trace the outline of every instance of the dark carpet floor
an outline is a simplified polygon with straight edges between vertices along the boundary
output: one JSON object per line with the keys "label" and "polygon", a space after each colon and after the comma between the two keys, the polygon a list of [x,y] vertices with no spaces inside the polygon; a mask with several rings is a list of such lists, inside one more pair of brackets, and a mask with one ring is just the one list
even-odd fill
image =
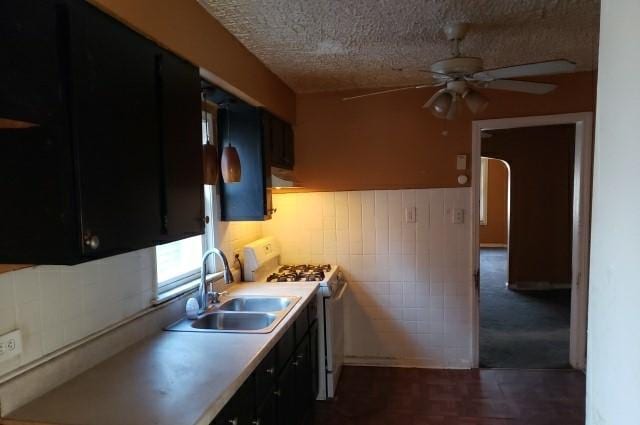
{"label": "dark carpet floor", "polygon": [[499,368],[551,369],[570,367],[569,362],[570,290],[536,291],[518,292],[507,289],[506,249],[496,248],[482,248],[480,256],[481,267],[480,282],[480,367]]}

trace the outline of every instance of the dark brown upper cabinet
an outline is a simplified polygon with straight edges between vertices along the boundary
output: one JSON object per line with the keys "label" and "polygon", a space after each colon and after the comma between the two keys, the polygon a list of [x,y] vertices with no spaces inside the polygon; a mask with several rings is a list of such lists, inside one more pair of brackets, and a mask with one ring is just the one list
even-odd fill
{"label": "dark brown upper cabinet", "polygon": [[225,183],[221,175],[219,180],[218,191],[220,195],[220,216],[223,221],[257,221],[269,219],[272,213],[271,198],[271,154],[269,120],[266,115],[265,110],[254,107],[222,90],[204,83],[206,88],[205,93],[208,100],[219,105],[217,117],[218,127],[219,152],[221,156],[226,145],[230,144],[237,149],[241,165],[241,181],[234,183]]}
{"label": "dark brown upper cabinet", "polygon": [[168,242],[203,232],[203,215],[199,77],[197,68],[174,55],[82,0],[25,0],[18,2],[3,2],[0,8],[0,35],[3,40],[0,97],[0,117],[32,123],[33,127],[18,129],[0,129],[0,177],[3,183],[3,206],[0,210],[0,263],[73,264]]}
{"label": "dark brown upper cabinet", "polygon": [[285,169],[293,169],[294,165],[294,139],[292,126],[286,122],[276,117],[265,110],[265,129],[268,128],[268,133],[264,136],[269,138],[269,143],[271,147],[271,165],[277,167]]}

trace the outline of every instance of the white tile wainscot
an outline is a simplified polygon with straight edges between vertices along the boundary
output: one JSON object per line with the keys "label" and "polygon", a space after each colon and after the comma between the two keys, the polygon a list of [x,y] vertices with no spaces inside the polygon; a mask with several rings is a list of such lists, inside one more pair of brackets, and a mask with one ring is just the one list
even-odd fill
{"label": "white tile wainscot", "polygon": [[[282,246],[282,261],[286,263],[336,263],[343,269],[351,285],[345,311],[345,349],[348,363],[443,368],[468,368],[471,364],[471,298],[472,284],[471,255],[470,188],[426,189],[275,194],[272,200],[277,211],[272,220],[263,223],[263,235],[276,235]],[[453,224],[452,215],[455,208],[465,209],[465,223]],[[416,223],[405,222],[405,209],[416,207]]]}

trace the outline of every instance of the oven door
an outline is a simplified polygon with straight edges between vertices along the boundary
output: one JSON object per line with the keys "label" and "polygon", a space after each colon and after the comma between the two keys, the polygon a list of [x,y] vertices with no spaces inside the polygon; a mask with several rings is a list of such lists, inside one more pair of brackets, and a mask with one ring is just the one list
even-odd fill
{"label": "oven door", "polygon": [[324,298],[324,311],[326,351],[326,393],[328,399],[334,397],[344,360],[344,295],[348,285],[347,281],[344,281],[330,297]]}

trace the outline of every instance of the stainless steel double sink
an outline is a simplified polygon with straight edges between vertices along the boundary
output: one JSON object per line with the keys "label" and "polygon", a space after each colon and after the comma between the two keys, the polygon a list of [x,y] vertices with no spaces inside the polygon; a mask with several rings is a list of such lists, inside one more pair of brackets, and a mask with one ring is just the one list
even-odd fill
{"label": "stainless steel double sink", "polygon": [[290,296],[247,296],[231,297],[219,306],[213,308],[194,320],[183,319],[173,324],[166,329],[170,331],[230,333],[270,333],[290,311],[300,299],[300,297]]}

